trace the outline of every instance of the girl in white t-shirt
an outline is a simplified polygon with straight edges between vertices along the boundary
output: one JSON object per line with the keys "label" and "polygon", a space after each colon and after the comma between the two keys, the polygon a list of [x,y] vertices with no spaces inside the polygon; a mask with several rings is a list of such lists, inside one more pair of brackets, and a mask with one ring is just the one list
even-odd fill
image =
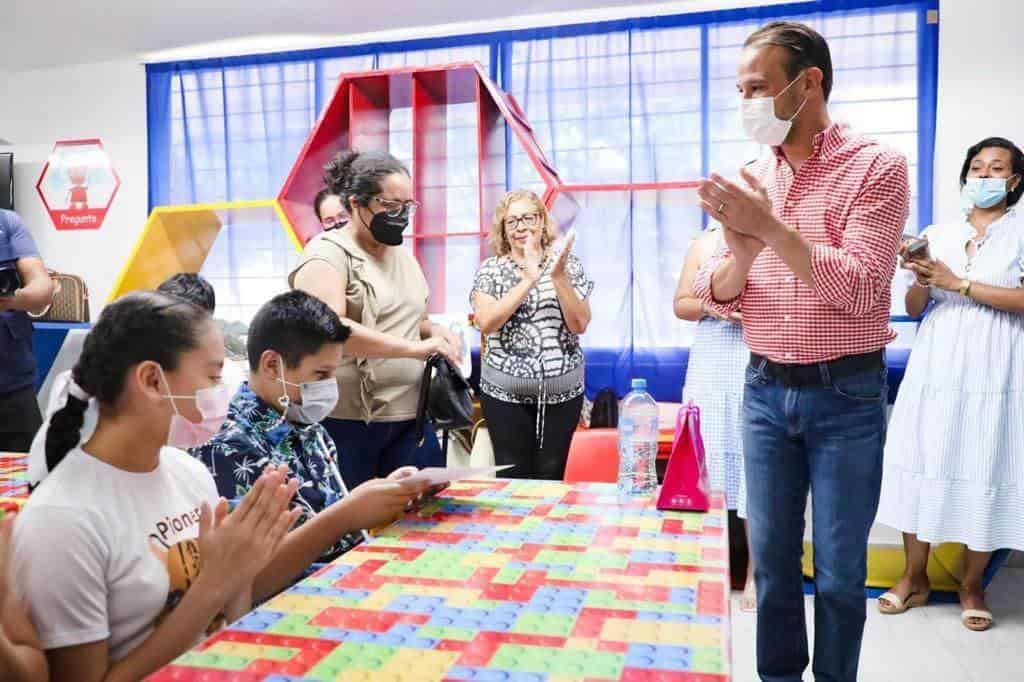
{"label": "girl in white t-shirt", "polygon": [[[225,419],[228,397],[220,383],[225,348],[220,333],[204,309],[156,292],[129,294],[106,307],[87,338],[72,377],[67,404],[52,416],[46,439],[47,475],[18,517],[14,535],[14,579],[47,657],[52,680],[138,680],[176,658],[226,619],[235,619],[250,608],[252,579],[265,566],[296,518],[288,508],[296,483],[285,483],[286,470],[269,470],[230,515],[205,467],[177,448],[204,443]],[[99,418],[93,435],[79,446],[79,432],[90,398],[99,404]]]}
{"label": "girl in white t-shirt", "polygon": [[[67,403],[71,382],[71,371],[67,370],[56,375],[50,389],[48,406],[44,413],[44,423],[33,439],[28,455],[28,470],[30,490],[37,486],[48,473],[46,461],[46,437],[49,427],[50,417]],[[216,296],[212,285],[202,276],[192,273],[178,273],[168,278],[156,288],[156,292],[182,299],[205,310],[212,316],[216,308]],[[233,395],[248,376],[246,369],[230,359],[225,358],[221,373],[221,382],[226,388],[229,395]],[[91,398],[84,412],[83,422],[79,432],[79,444],[90,438],[95,428],[99,409],[96,399]]]}

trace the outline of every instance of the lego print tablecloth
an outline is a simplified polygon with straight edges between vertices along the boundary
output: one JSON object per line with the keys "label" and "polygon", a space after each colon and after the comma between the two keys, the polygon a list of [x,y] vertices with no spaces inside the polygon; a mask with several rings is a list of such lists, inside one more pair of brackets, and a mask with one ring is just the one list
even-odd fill
{"label": "lego print tablecloth", "polygon": [[500,680],[517,681],[572,680],[680,680],[688,682],[724,682],[730,678],[726,515],[720,498],[708,514],[660,512],[649,502],[620,505],[613,485],[494,480],[459,482],[415,512],[220,632],[155,675],[155,680],[265,680],[279,682],[303,680]]}
{"label": "lego print tablecloth", "polygon": [[27,456],[23,454],[9,453],[0,453],[0,510],[7,511],[16,511],[28,500],[28,485]]}

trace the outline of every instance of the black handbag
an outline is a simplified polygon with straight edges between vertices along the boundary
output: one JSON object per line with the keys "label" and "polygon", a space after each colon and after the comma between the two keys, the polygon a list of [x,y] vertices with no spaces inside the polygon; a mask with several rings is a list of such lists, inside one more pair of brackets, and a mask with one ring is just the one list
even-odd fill
{"label": "black handbag", "polygon": [[416,431],[418,442],[422,444],[425,433],[426,421],[428,417],[434,422],[435,427],[444,430],[446,437],[449,430],[472,427],[472,392],[468,382],[457,369],[443,355],[435,355],[426,362],[421,383],[416,422]]}

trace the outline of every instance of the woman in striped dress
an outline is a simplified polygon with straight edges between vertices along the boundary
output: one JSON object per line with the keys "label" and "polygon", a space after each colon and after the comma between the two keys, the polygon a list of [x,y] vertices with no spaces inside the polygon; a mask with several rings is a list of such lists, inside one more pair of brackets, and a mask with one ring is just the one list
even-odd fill
{"label": "woman in striped dress", "polygon": [[966,220],[931,226],[926,231],[929,253],[917,260],[904,260],[902,266],[916,277],[905,298],[909,315],[919,315],[931,301],[933,306],[919,330],[890,421],[878,521],[903,532],[907,562],[903,578],[879,600],[879,610],[892,615],[925,603],[930,589],[926,571],[930,543],[955,542],[967,544],[960,593],[963,625],[972,630],[985,630],[993,624],[982,586],[983,575],[993,550],[1004,548],[1024,549],[1024,376],[1024,215],[1016,205],[1024,190],[1024,153],[1007,139],[988,138],[969,149],[960,175]]}
{"label": "woman in striped dress", "polygon": [[[688,252],[674,301],[674,312],[679,319],[698,322],[690,352],[683,394],[684,403],[691,400],[701,408],[701,425],[711,488],[724,492],[727,509],[735,509],[742,520],[746,518],[746,495],[743,462],[741,417],[745,369],[749,361],[749,351],[743,339],[742,318],[740,312],[728,319],[720,317],[693,295],[693,283],[697,272],[705,262],[724,246],[721,229],[709,229],[695,239]],[[747,612],[756,609],[753,575],[753,563],[749,560],[745,588],[740,607]]]}

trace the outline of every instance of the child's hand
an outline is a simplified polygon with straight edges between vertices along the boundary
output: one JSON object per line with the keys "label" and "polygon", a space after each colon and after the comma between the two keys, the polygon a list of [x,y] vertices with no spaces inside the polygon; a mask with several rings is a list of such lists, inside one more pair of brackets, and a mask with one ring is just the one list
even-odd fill
{"label": "child's hand", "polygon": [[402,516],[420,491],[420,484],[411,484],[400,480],[389,479],[374,479],[366,482],[355,488],[342,500],[348,507],[347,518],[352,528],[371,529],[388,525]]}
{"label": "child's hand", "polygon": [[266,565],[277,550],[281,542],[302,511],[298,508],[290,509],[290,503],[299,483],[295,478],[286,483],[287,467],[267,470],[234,510],[228,513],[226,500],[222,498],[214,511],[204,504],[201,511],[199,542],[203,573],[210,572],[217,581],[227,586],[250,582]]}

